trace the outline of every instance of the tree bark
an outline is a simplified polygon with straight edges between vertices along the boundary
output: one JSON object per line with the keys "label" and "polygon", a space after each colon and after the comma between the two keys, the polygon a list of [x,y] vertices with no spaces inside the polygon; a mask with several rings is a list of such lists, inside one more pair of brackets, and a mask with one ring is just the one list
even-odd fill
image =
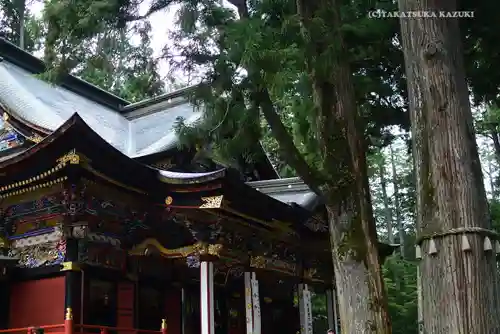
{"label": "tree bark", "polygon": [[384,167],[385,161],[384,157],[379,164],[379,175],[383,201],[385,217],[387,232],[388,236],[388,240],[390,244],[394,244],[393,222],[392,215],[392,210],[389,204],[389,199],[387,195],[387,185],[385,177],[385,169]]}
{"label": "tree bark", "polygon": [[[356,103],[348,54],[342,38],[341,6],[338,0],[324,0],[318,1],[296,0],[297,12],[301,21],[302,31],[307,52],[313,53],[306,60],[306,68],[312,84],[313,98],[317,114],[317,125],[318,141],[323,161],[323,169],[328,177],[325,194],[329,219],[332,249],[332,257],[337,287],[340,291],[339,306],[341,318],[342,333],[349,334],[371,333],[390,334],[392,330],[388,309],[388,303],[381,268],[381,260],[378,253],[376,226],[373,214],[367,173],[366,148],[363,133],[358,121],[359,117]],[[318,20],[328,25],[332,33],[328,36],[315,36]],[[331,67],[326,69],[316,61],[329,56]]]}
{"label": "tree bark", "polygon": [[[377,238],[370,197],[365,150],[362,133],[357,125],[357,111],[349,66],[345,56],[337,55],[334,75],[328,74],[328,81],[334,80],[335,86],[316,77],[312,67],[310,74],[313,79],[314,100],[319,110],[318,125],[318,135],[324,160],[324,169],[320,171],[311,167],[299,151],[274,108],[269,92],[262,82],[258,68],[247,68],[251,81],[257,89],[253,92],[251,100],[257,102],[287,162],[313,191],[325,198],[329,221],[335,276],[339,299],[342,329],[342,334],[388,334],[392,333],[385,290],[378,251]],[[316,13],[315,3],[297,0],[298,11],[305,9],[301,14],[303,21],[313,20]],[[340,33],[339,3],[334,0],[323,0],[319,7],[334,9],[335,30]],[[241,19],[249,18],[245,2],[239,1],[237,7]],[[328,16],[325,22],[331,23],[332,18]]]}
{"label": "tree bark", "polygon": [[[485,230],[491,229],[488,206],[473,128],[473,121],[468,99],[469,95],[465,79],[463,56],[458,19],[438,17],[419,18],[400,18],[408,84],[417,190],[417,227],[422,249],[422,259],[420,264],[422,295],[423,333],[483,334],[500,332],[498,277],[494,252],[484,251],[483,246]],[[457,10],[456,2],[452,0],[421,1],[417,0],[399,0],[400,11],[434,12]],[[430,239],[433,234],[437,253],[429,254]],[[468,228],[473,232],[465,234],[455,234],[456,228]],[[470,250],[463,242],[466,237],[470,242]]]}
{"label": "tree bark", "polygon": [[497,163],[500,165],[500,144],[499,135],[497,131],[496,130],[492,130],[491,133],[491,137],[493,142],[494,150],[495,155]]}
{"label": "tree bark", "polygon": [[[359,224],[352,223],[359,220],[356,210],[347,201],[345,205],[331,205],[327,206],[329,221],[332,250],[332,255],[335,274],[335,281],[338,297],[341,333],[354,334],[392,333],[388,315],[384,313],[384,300],[378,300],[372,288],[373,274],[364,259],[363,232]],[[357,245],[352,243],[353,239],[358,241]],[[346,240],[350,241],[346,245]]]}
{"label": "tree bark", "polygon": [[19,36],[19,47],[22,49],[26,48],[25,47],[25,25],[26,1],[24,0],[20,0],[18,4],[17,9],[19,20],[18,34]]}
{"label": "tree bark", "polygon": [[492,200],[496,198],[496,189],[494,179],[494,173],[491,159],[488,159],[488,163],[487,161],[488,167],[488,179],[490,184]]}
{"label": "tree bark", "polygon": [[403,222],[401,214],[399,187],[399,184],[397,180],[397,172],[394,153],[392,146],[393,145],[389,145],[392,173],[392,182],[394,190],[394,202],[396,218],[396,224],[398,228],[399,240],[401,257],[405,258],[405,234]]}

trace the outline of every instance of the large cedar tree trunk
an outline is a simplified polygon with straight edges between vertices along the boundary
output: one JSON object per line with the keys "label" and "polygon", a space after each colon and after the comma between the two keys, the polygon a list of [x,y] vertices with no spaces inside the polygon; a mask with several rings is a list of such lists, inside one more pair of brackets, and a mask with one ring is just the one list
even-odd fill
{"label": "large cedar tree trunk", "polygon": [[[378,249],[376,229],[372,209],[369,189],[363,132],[357,125],[357,110],[349,65],[346,55],[341,52],[334,57],[334,70],[317,73],[312,60],[318,55],[310,54],[306,61],[313,88],[314,98],[318,113],[317,122],[317,136],[324,162],[324,170],[319,173],[307,163],[295,145],[292,138],[276,113],[268,89],[261,85],[260,68],[247,68],[250,78],[258,88],[252,93],[252,100],[257,101],[260,108],[271,129],[272,134],[276,138],[288,164],[292,166],[313,191],[325,197],[330,229],[335,277],[340,309],[342,334],[388,334],[392,333]],[[336,0],[322,0],[316,1],[296,0],[297,8],[302,25],[305,44],[319,54],[330,48],[329,41],[310,39],[311,27],[318,19],[332,26],[337,35],[332,41],[342,43],[340,32],[340,3]],[[248,9],[244,0],[230,0],[237,8],[241,18],[248,18]],[[323,178],[326,173],[327,179]]]}
{"label": "large cedar tree trunk", "polygon": [[[467,245],[463,243],[464,234],[453,234],[453,229],[468,228],[491,229],[490,219],[473,127],[473,123],[465,77],[458,18],[422,18],[400,19],[407,74],[417,187],[417,226],[422,248],[422,259],[420,264],[422,295],[423,333],[477,334],[500,333],[498,275],[493,251],[484,251],[483,244],[486,232],[467,234],[471,250],[465,250]],[[456,11],[456,2],[452,0],[423,1],[419,0],[399,0],[400,11]],[[428,254],[430,241],[427,237],[436,233],[445,234],[434,238],[437,254]]]}
{"label": "large cedar tree trunk", "polygon": [[[385,299],[385,292],[380,271],[371,271],[369,266],[380,269],[380,263],[372,263],[379,260],[375,250],[371,247],[371,258],[364,245],[365,239],[359,223],[359,216],[354,208],[347,206],[333,205],[327,205],[329,220],[332,249],[332,255],[335,274],[335,283],[338,295],[339,311],[341,323],[341,333],[352,334],[387,334],[392,333],[390,321],[387,311],[387,303]],[[370,264],[364,260],[369,258]]]}
{"label": "large cedar tree trunk", "polygon": [[[314,103],[316,107],[318,140],[323,161],[323,172],[328,176],[324,190],[329,219],[332,249],[332,257],[339,300],[339,308],[341,319],[341,333],[346,334],[392,334],[387,301],[378,249],[376,228],[373,214],[367,173],[366,146],[362,130],[359,123],[348,53],[342,37],[341,4],[339,0],[297,0],[297,9],[302,25],[302,32],[307,50],[312,53],[306,60],[306,66],[312,85]],[[329,27],[326,36],[317,34],[317,25],[320,20]],[[318,65],[317,60],[327,56],[331,59],[331,67],[326,69]],[[337,49],[331,46],[338,42]]]}

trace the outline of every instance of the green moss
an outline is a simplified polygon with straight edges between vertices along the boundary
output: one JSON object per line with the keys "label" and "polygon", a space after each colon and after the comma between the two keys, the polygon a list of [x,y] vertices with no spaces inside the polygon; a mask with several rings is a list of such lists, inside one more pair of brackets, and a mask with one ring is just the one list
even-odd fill
{"label": "green moss", "polygon": [[360,215],[356,215],[351,222],[348,230],[344,234],[337,250],[337,254],[342,261],[346,256],[353,257],[354,261],[359,262],[364,262],[366,255],[366,247],[364,242],[364,238],[361,223]]}

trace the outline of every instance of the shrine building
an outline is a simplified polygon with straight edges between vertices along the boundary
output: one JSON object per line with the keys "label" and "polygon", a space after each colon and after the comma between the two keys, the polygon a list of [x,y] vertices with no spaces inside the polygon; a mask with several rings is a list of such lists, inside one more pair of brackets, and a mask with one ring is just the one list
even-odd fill
{"label": "shrine building", "polygon": [[[184,334],[273,334],[313,333],[311,294],[325,294],[328,301],[329,326],[338,330],[336,297],[326,214],[321,201],[299,178],[280,178],[260,146],[261,156],[251,165],[238,156],[229,164],[189,149],[181,149],[174,128],[179,117],[192,124],[200,119],[202,112],[187,101],[185,89],[138,103],[130,103],[69,74],[55,86],[36,77],[46,69],[40,60],[0,38],[0,222],[0,223],[0,332],[33,332],[37,327],[51,333]],[[390,247],[384,247],[384,254],[391,252]]]}

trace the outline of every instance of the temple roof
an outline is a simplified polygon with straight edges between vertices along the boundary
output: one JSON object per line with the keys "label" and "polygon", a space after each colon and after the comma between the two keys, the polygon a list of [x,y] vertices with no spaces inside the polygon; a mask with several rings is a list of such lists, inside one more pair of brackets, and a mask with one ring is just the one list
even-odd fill
{"label": "temple roof", "polygon": [[[102,138],[129,158],[139,158],[145,163],[151,163],[167,154],[179,144],[175,126],[181,118],[185,123],[192,124],[202,119],[202,112],[186,99],[187,93],[195,87],[189,87],[138,102],[131,103],[79,78],[69,74],[62,77],[54,84],[49,83],[36,76],[46,72],[46,66],[41,60],[4,39],[0,38],[0,109],[6,112],[10,118],[9,127],[20,135],[19,139],[5,143],[0,140],[0,151],[4,154],[12,155],[10,148],[25,149],[37,141],[32,138],[47,136],[57,129],[75,113]],[[276,178],[277,174],[268,158],[254,163],[253,167],[261,178]],[[9,151],[2,149],[2,145],[8,145]],[[29,140],[23,140],[23,136]]]}
{"label": "temple roof", "polygon": [[291,178],[287,178],[268,180],[250,182],[246,183],[259,191],[282,202],[290,205],[295,204],[311,211],[313,211],[317,205],[321,204],[321,200],[319,196],[314,193],[300,178],[293,177]]}
{"label": "temple roof", "polygon": [[47,179],[50,184],[51,175],[61,171],[66,164],[60,160],[69,154],[81,154],[88,160],[83,164],[88,174],[103,180],[121,184],[128,188],[132,187],[142,193],[159,188],[157,170],[128,157],[104,140],[76,113],[57,129],[37,144],[23,151],[3,157],[0,161],[0,196],[17,195],[17,188],[26,188]]}
{"label": "temple roof", "polygon": [[53,85],[37,78],[30,72],[5,60],[0,63],[0,104],[12,117],[29,125],[44,133],[49,134],[57,129],[76,113],[101,137],[123,153],[132,158],[151,154],[167,150],[177,145],[177,136],[174,130],[174,126],[179,119],[183,119],[188,123],[196,122],[202,114],[182,97],[170,98],[178,93],[166,94],[155,100],[159,101],[154,107],[148,106],[123,113],[118,110],[91,100],[60,86]]}

